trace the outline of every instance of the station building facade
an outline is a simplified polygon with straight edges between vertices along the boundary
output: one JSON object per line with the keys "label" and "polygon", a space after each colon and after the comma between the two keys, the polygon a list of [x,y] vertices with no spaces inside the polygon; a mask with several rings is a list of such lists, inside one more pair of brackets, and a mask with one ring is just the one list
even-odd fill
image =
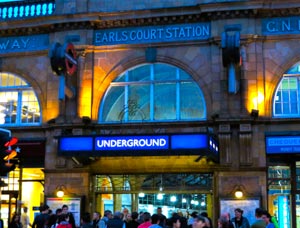
{"label": "station building facade", "polygon": [[[264,1],[199,1],[195,0],[158,2],[122,1],[44,1],[1,2],[0,72],[1,76],[1,125],[19,138],[20,160],[19,168],[4,179],[9,185],[2,187],[2,196],[9,195],[4,208],[7,219],[13,211],[12,204],[16,205],[16,211],[23,205],[29,206],[32,218],[39,203],[47,203],[54,208],[63,203],[69,204],[76,215],[78,226],[81,211],[116,211],[126,207],[133,211],[148,211],[155,213],[156,207],[161,206],[167,216],[179,211],[187,214],[193,211],[206,211],[216,224],[218,216],[225,211],[232,213],[235,207],[242,207],[252,222],[255,207],[264,207],[279,219],[281,227],[299,227],[299,147],[299,77],[300,67],[299,36],[299,3],[287,1],[283,3]],[[13,174],[19,179],[18,184],[9,184]],[[28,193],[27,183],[39,185]],[[57,190],[63,190],[65,194],[61,199],[56,196]],[[238,199],[233,194],[239,189],[244,195]],[[38,178],[34,178],[35,171],[30,169],[39,169]],[[25,179],[22,175],[23,171],[29,173]]]}

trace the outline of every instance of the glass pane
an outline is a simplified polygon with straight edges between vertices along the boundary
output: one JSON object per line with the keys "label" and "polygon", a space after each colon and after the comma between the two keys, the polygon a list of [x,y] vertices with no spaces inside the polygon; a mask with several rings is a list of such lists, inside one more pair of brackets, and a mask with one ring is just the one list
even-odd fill
{"label": "glass pane", "polygon": [[11,124],[16,123],[17,117],[17,109],[18,97],[18,93],[16,92],[0,92],[0,100],[1,116],[0,123],[3,124]]}
{"label": "glass pane", "polygon": [[108,92],[104,101],[102,112],[103,116],[102,115],[102,120],[107,122],[114,121],[122,121],[124,116],[123,114],[124,106],[124,87],[110,87],[110,89]]}
{"label": "glass pane", "polygon": [[154,88],[154,119],[157,120],[172,120],[176,119],[176,84],[172,83],[173,84],[163,84],[155,85]]}
{"label": "glass pane", "polygon": [[33,123],[40,122],[40,114],[39,105],[35,95],[33,91],[24,91],[22,94],[22,114],[21,119],[22,123]]}
{"label": "glass pane", "polygon": [[149,85],[132,85],[134,86],[129,86],[129,90],[128,102],[127,107],[125,111],[128,112],[128,120],[137,120],[142,121],[149,120],[150,118],[149,113],[150,115],[150,102],[149,104],[150,98],[149,99],[150,93],[150,89]]}
{"label": "glass pane", "polygon": [[128,80],[129,82],[136,81],[149,81],[150,79],[150,65],[144,65],[139,67],[134,69],[135,70],[130,70],[128,73]]}
{"label": "glass pane", "polygon": [[154,80],[160,80],[158,81],[169,80],[176,80],[176,76],[177,68],[174,67],[166,64],[154,64]]}
{"label": "glass pane", "polygon": [[291,228],[291,210],[290,206],[291,206],[290,200],[291,188],[291,174],[289,166],[269,166],[268,169],[268,205],[269,211],[272,216],[276,217],[280,227],[287,228]]}
{"label": "glass pane", "polygon": [[[181,119],[194,119],[205,118],[205,110],[203,97],[200,91],[199,92],[199,87],[193,83],[188,82],[190,83],[181,83],[180,98],[180,109]],[[189,98],[193,97],[193,99]]]}

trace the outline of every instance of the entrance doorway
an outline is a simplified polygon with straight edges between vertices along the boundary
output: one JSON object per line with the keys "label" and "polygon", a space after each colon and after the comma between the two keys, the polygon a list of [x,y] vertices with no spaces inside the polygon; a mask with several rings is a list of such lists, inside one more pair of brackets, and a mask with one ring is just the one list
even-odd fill
{"label": "entrance doorway", "polygon": [[212,205],[213,173],[181,174],[171,174],[165,173],[163,174],[146,174],[124,175],[96,175],[94,178],[95,201],[96,203],[95,208],[100,208],[102,215],[105,210],[118,211],[122,211],[123,208],[127,208],[131,211],[155,213],[158,207],[161,207],[164,215],[170,217],[175,212],[180,212],[187,217],[194,211],[200,212],[207,212],[210,217],[212,216]]}

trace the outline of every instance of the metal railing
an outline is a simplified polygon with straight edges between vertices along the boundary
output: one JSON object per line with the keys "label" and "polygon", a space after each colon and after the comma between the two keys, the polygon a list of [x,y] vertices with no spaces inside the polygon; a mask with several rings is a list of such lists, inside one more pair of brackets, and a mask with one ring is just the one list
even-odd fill
{"label": "metal railing", "polygon": [[8,20],[13,19],[21,19],[33,17],[39,17],[44,16],[51,15],[54,13],[55,7],[55,0],[28,0],[26,1],[18,1],[12,2],[0,3],[0,21]]}

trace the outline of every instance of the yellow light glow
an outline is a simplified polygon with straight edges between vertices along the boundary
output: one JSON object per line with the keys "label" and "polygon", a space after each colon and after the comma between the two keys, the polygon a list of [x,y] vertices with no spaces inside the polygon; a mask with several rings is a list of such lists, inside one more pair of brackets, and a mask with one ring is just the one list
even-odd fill
{"label": "yellow light glow", "polygon": [[243,196],[243,192],[241,190],[237,190],[235,193],[235,197],[238,198],[242,198]]}

